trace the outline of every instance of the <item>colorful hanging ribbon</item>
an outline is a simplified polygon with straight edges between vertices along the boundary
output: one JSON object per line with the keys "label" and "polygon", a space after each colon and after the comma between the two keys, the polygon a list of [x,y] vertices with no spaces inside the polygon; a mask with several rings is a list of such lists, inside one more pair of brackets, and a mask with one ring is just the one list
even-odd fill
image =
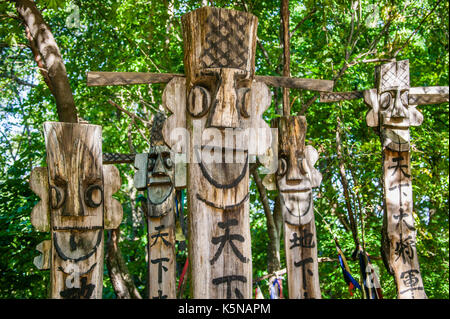
{"label": "colorful hanging ribbon", "polygon": [[339,261],[345,281],[348,286],[349,291],[351,296],[353,296],[353,290],[357,288],[361,290],[361,286],[360,285],[354,278],[350,273],[350,270],[345,257],[336,239],[335,238],[335,242],[336,248],[338,252],[338,257]]}

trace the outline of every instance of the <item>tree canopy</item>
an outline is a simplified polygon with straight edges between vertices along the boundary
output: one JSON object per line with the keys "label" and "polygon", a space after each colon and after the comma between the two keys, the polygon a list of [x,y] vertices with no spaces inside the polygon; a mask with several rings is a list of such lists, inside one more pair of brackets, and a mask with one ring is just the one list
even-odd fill
{"label": "tree canopy", "polygon": [[[39,0],[36,5],[52,32],[64,62],[78,116],[89,123],[101,125],[103,129],[103,153],[134,153],[148,151],[151,125],[155,112],[163,111],[161,96],[165,84],[99,87],[86,87],[86,71],[183,73],[183,47],[180,16],[204,5],[248,11],[258,17],[256,75],[283,75],[283,53],[280,10],[280,0],[205,1],[182,0],[146,1],[87,1]],[[374,88],[374,67],[391,59],[409,59],[411,86],[448,86],[449,80],[449,3],[441,0],[342,1],[338,0],[289,1],[290,18],[290,72],[292,77],[335,80],[335,91],[352,91]],[[59,120],[55,98],[46,80],[47,71],[27,38],[27,31],[13,1],[0,1],[0,153],[0,298],[46,298],[49,273],[37,270],[33,263],[36,245],[50,236],[46,233],[39,233],[31,226],[30,213],[38,199],[28,185],[31,168],[46,165],[42,123]],[[291,114],[305,115],[308,123],[306,143],[314,146],[320,153],[316,166],[323,176],[322,185],[315,190],[314,202],[319,256],[333,260],[319,263],[322,298],[361,298],[360,291],[350,296],[336,258],[335,236],[349,261],[352,274],[359,279],[358,261],[350,259],[355,246],[351,230],[340,165],[343,165],[358,234],[378,271],[384,298],[396,298],[395,280],[387,271],[380,257],[383,203],[381,147],[378,134],[365,123],[367,108],[362,99],[327,104],[319,103],[317,92],[290,90]],[[411,129],[411,160],[413,181],[414,215],[417,231],[417,250],[426,293],[429,298],[449,298],[449,103],[417,107],[425,118],[422,125]],[[119,246],[134,283],[142,298],[147,296],[146,224],[139,200],[142,194],[132,187],[134,171],[130,164],[119,164],[123,184],[116,197],[124,206],[124,218],[120,227],[121,237]],[[250,203],[253,273],[254,279],[268,274],[269,254],[268,218],[274,218],[277,190],[262,195],[253,177],[250,187]],[[272,104],[263,116],[267,122],[281,114],[282,89],[272,87]],[[105,265],[103,298],[116,297]],[[180,273],[187,255],[186,250],[179,249],[177,261]],[[283,240],[280,240],[280,267],[285,268]],[[272,215],[265,214],[262,196],[267,198]],[[268,298],[267,279],[258,283]]]}

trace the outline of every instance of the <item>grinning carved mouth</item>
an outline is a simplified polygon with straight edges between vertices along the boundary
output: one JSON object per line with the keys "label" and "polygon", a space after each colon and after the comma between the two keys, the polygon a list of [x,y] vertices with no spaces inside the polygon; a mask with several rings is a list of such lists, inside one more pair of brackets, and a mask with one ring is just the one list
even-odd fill
{"label": "grinning carved mouth", "polygon": [[248,167],[248,150],[233,150],[237,152],[243,152],[245,163],[226,163],[224,156],[225,152],[231,150],[223,148],[217,148],[218,151],[221,151],[222,157],[222,161],[219,163],[205,163],[199,153],[199,147],[202,151],[210,149],[210,146],[194,147],[195,156],[203,175],[211,184],[220,189],[229,189],[237,186],[242,179],[246,176]]}
{"label": "grinning carved mouth", "polygon": [[[77,262],[87,259],[95,253],[101,242],[103,237],[103,230],[98,230],[97,233],[93,232],[53,232],[53,238],[55,249],[61,259],[65,261],[70,260],[68,261]],[[63,240],[59,241],[60,237]],[[97,237],[95,240],[95,235]]]}
{"label": "grinning carved mouth", "polygon": [[311,192],[312,189],[310,187],[304,188],[294,188],[284,187],[279,189],[279,191],[283,193],[298,193]]}
{"label": "grinning carved mouth", "polygon": [[295,217],[302,217],[306,215],[309,211],[310,206],[311,208],[312,196],[312,192],[310,192],[306,201],[308,204],[304,210],[302,211],[297,211],[291,208],[290,210],[287,204],[286,206],[286,202],[284,200],[283,196],[281,196],[281,202],[284,206],[290,215],[294,216]]}

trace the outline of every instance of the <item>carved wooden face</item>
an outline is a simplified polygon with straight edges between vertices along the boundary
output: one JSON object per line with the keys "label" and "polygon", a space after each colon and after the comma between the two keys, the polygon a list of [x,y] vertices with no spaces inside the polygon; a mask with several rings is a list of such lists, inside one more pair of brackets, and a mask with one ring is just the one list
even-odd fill
{"label": "carved wooden face", "polygon": [[277,125],[279,129],[279,148],[278,169],[276,175],[277,184],[280,195],[284,220],[289,223],[295,225],[302,225],[306,224],[312,219],[313,213],[313,204],[312,188],[319,186],[321,179],[321,174],[313,167],[318,158],[317,150],[310,146],[305,146],[306,125],[306,121],[305,117],[296,117],[295,116],[278,118]]}
{"label": "carved wooden face", "polygon": [[234,188],[248,173],[248,144],[244,134],[244,129],[250,126],[251,112],[250,108],[252,96],[251,88],[254,72],[254,60],[257,19],[253,15],[238,11],[215,8],[202,8],[186,14],[182,17],[185,52],[184,64],[186,68],[186,108],[189,122],[193,123],[194,131],[197,129],[203,134],[199,139],[193,138],[194,155],[199,163],[203,175],[211,184],[220,189],[227,189]]}
{"label": "carved wooden face", "polygon": [[174,185],[173,186],[174,165],[170,150],[167,146],[152,146],[148,154],[147,171],[147,192],[150,203],[154,205],[158,205],[164,202],[172,192]]}
{"label": "carved wooden face", "polygon": [[256,36],[257,18],[250,14],[238,11],[215,8],[202,8],[182,16],[183,34],[185,42],[185,62],[188,90],[188,101],[187,106],[189,115],[194,118],[207,117],[205,127],[228,128],[242,128],[241,118],[249,118],[248,108],[250,97],[249,92],[254,73],[255,43]]}
{"label": "carved wooden face", "polygon": [[53,228],[75,228],[82,225],[94,228],[103,226],[103,181],[101,147],[101,127],[92,125],[86,125],[63,123],[52,123],[46,122],[44,126],[47,154],[47,160],[49,176],[49,197]]}
{"label": "carved wooden face", "polygon": [[409,105],[409,93],[410,89],[409,78],[409,60],[404,60],[381,65],[376,70],[376,77],[377,89],[369,90],[364,93],[364,100],[371,108],[366,117],[369,126],[380,127],[385,146],[394,150],[405,151],[409,149],[409,140],[410,142],[409,129],[410,126],[417,126],[422,123],[423,117],[416,109],[414,105]]}

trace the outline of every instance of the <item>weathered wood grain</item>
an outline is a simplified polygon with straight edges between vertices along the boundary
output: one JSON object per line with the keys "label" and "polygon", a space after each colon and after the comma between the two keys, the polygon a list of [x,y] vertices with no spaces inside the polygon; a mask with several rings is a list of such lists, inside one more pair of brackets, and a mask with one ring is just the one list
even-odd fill
{"label": "weathered wood grain", "polygon": [[[176,78],[185,78],[185,74],[157,73],[133,72],[109,72],[91,71],[87,73],[87,86],[106,86],[129,85],[142,84],[163,83],[167,83]],[[255,75],[254,80],[258,82],[262,82],[271,87],[279,87],[317,91],[324,92],[329,92],[333,90],[334,82],[330,80],[300,78],[281,76],[271,76]]]}
{"label": "weathered wood grain", "polygon": [[[46,122],[43,127],[47,153],[47,169],[41,168],[34,169],[30,181],[31,188],[40,196],[41,200],[32,212],[32,220],[37,229],[51,232],[51,240],[42,243],[36,248],[43,254],[35,258],[34,263],[40,269],[50,268],[50,297],[60,299],[89,299],[102,297],[103,275],[103,235],[104,227],[115,228],[119,226],[122,216],[122,208],[119,202],[111,197],[120,187],[120,174],[114,166],[102,166],[101,137],[101,127],[95,125],[53,122]],[[47,211],[51,215],[46,218]]]}
{"label": "weathered wood grain", "polygon": [[31,214],[31,224],[35,227],[37,231],[47,232],[50,231],[50,219],[49,198],[48,175],[47,168],[43,167],[37,167],[32,170],[29,183],[31,190],[39,196],[40,200],[33,208]]}
{"label": "weathered wood grain", "polygon": [[41,254],[35,257],[33,261],[33,264],[40,270],[49,270],[50,268],[51,245],[51,240],[44,240],[44,241],[40,243],[36,246],[36,250],[40,252]]}
{"label": "weathered wood grain", "polygon": [[384,202],[385,214],[387,214],[387,235],[389,264],[394,273],[397,290],[399,299],[422,299],[427,298],[424,288],[419,265],[416,244],[416,232],[413,214],[413,207],[412,184],[409,152],[397,152],[386,148],[383,153],[383,164]]}
{"label": "weathered wood grain", "polygon": [[119,170],[113,165],[104,165],[103,168],[104,199],[104,229],[115,229],[119,227],[123,217],[123,209],[121,203],[116,199],[112,197],[120,188],[122,183]]}
{"label": "weathered wood grain", "polygon": [[420,105],[437,104],[442,103],[449,102],[449,86],[436,86],[434,87],[411,87],[409,93],[409,105]]}
{"label": "weathered wood grain", "polygon": [[87,72],[87,86],[104,86],[127,85],[143,84],[160,83],[165,83],[169,82],[172,78],[177,77],[184,77],[184,74],[162,73],[131,72]]}
{"label": "weathered wood grain", "polygon": [[[278,128],[278,169],[275,176],[277,186],[279,193],[284,224],[286,259],[289,295],[289,299],[300,299],[321,298],[319,282],[317,251],[317,244],[314,217],[312,189],[319,186],[322,178],[321,174],[313,167],[318,159],[318,153],[313,147],[305,144],[307,125],[305,116],[284,116],[274,120],[272,126]],[[274,182],[270,174],[265,184],[269,185]]]}

